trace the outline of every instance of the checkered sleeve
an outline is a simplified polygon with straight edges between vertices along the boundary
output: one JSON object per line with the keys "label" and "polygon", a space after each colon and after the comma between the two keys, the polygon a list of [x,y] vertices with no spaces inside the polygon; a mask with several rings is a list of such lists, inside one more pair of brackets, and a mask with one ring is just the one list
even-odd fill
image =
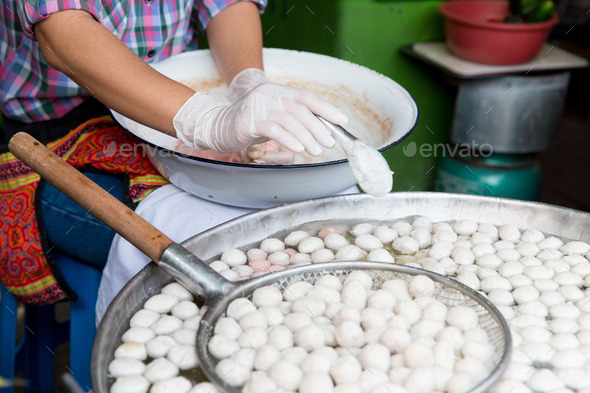
{"label": "checkered sleeve", "polygon": [[18,0],[18,15],[24,32],[30,39],[35,39],[33,28],[34,24],[43,20],[53,13],[65,10],[83,10],[89,12],[94,18],[100,22],[103,18],[102,12],[104,11],[100,0]]}
{"label": "checkered sleeve", "polygon": [[[228,6],[241,0],[196,0],[194,7],[195,7],[194,12],[197,16],[197,21],[199,29],[204,32],[210,20],[218,13]],[[261,13],[263,12],[267,4],[267,0],[244,0],[256,3]]]}

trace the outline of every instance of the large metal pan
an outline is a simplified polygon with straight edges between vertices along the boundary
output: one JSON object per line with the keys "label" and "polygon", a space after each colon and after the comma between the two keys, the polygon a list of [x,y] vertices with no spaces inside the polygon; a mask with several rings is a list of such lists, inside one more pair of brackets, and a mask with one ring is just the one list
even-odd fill
{"label": "large metal pan", "polygon": [[[498,198],[452,194],[419,192],[415,193],[393,193],[378,199],[363,194],[323,198],[305,201],[249,214],[220,225],[182,242],[183,246],[204,261],[210,261],[227,249],[254,246],[270,236],[281,237],[296,229],[318,230],[328,225],[389,222],[418,215],[426,216],[435,221],[447,221],[467,219],[499,225],[512,224],[522,229],[533,228],[554,235],[574,240],[590,241],[590,214],[578,211],[545,204]],[[128,283],[110,305],[98,329],[92,356],[92,379],[94,392],[108,393],[109,382],[107,368],[120,341],[121,335],[128,329],[130,317],[140,308],[147,299],[156,294],[174,279],[151,262]]]}
{"label": "large metal pan", "polygon": [[[264,165],[229,162],[220,159],[204,158],[203,153],[189,148],[175,138],[145,126],[113,111],[113,116],[121,125],[146,143],[145,153],[157,169],[175,185],[190,193],[217,203],[243,207],[264,208],[307,199],[335,195],[353,186],[356,182],[341,149],[336,148],[326,152],[318,159],[303,154],[293,165]],[[417,122],[418,108],[409,93],[395,81],[365,67],[343,60],[324,55],[290,50],[265,48],[262,55],[268,79],[273,82],[287,84],[310,90],[338,107],[348,115],[349,119],[346,129],[359,138],[381,151],[392,148],[408,136]],[[157,71],[202,93],[211,95],[223,101],[227,88],[224,84],[209,50],[198,50],[180,54],[152,65]]]}

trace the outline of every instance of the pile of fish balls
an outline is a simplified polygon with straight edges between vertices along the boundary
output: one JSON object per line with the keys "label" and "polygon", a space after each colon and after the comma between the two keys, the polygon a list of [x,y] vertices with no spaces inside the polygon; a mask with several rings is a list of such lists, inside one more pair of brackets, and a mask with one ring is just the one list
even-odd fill
{"label": "pile of fish balls", "polygon": [[[509,365],[502,377],[491,389],[491,393],[590,393],[590,297],[587,289],[590,284],[590,244],[584,241],[563,239],[529,227],[480,223],[467,219],[445,222],[432,222],[428,217],[413,217],[390,222],[360,223],[348,226],[332,226],[310,230],[299,228],[284,236],[265,239],[255,248],[227,250],[209,265],[229,280],[240,280],[300,265],[320,262],[366,260],[415,266],[456,279],[486,296],[500,311],[508,322],[513,340],[513,354]],[[169,347],[188,344],[176,341],[184,334],[163,334],[163,339],[151,330],[151,324],[164,315],[154,310],[158,315],[143,312],[143,329],[134,330],[144,348],[147,341],[156,340],[150,346],[152,352],[144,361],[141,348],[132,356],[123,356],[125,349],[120,350],[119,357],[134,357],[146,366],[158,357],[167,357]],[[117,382],[122,378],[131,381],[113,385],[112,392],[148,391],[154,384],[144,376],[141,366],[133,361],[127,376],[116,377],[117,372],[111,374]],[[287,309],[280,315],[262,307],[270,327],[282,318],[292,324]],[[385,302],[390,298],[381,291],[372,296]],[[393,354],[389,364],[397,364],[400,358]],[[124,386],[140,387],[144,389],[124,390]],[[304,361],[299,367],[303,373],[308,366]],[[182,388],[170,391],[186,393]],[[252,379],[260,375],[254,370]],[[186,319],[180,329],[186,329]],[[343,393],[346,388],[334,388]],[[287,332],[284,326],[277,331]],[[132,348],[142,345],[128,344]],[[351,387],[350,392],[360,391]]]}
{"label": "pile of fish balls", "polygon": [[434,391],[456,393],[466,392],[488,376],[498,355],[486,331],[479,327],[479,317],[474,307],[462,305],[448,307],[435,297],[435,282],[424,274],[408,278],[392,278],[377,287],[369,273],[360,270],[350,272],[342,282],[336,275],[326,274],[313,284],[303,281],[294,282],[281,291],[272,285],[256,289],[250,298],[238,298],[229,304],[226,315],[216,323],[208,348],[210,354],[218,361],[215,371],[226,383],[247,393],[279,392],[321,393],[340,392],[392,392],[425,393]]}

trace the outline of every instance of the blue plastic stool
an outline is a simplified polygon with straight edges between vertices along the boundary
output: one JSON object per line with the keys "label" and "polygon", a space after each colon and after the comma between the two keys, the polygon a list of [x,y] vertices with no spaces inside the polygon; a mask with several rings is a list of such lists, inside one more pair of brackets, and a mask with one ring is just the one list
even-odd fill
{"label": "blue plastic stool", "polygon": [[[12,380],[17,370],[23,370],[26,383],[25,393],[43,393],[52,391],[54,386],[54,371],[53,362],[55,348],[62,343],[70,341],[70,372],[83,391],[91,391],[90,365],[92,346],[96,332],[95,321],[95,307],[102,270],[81,263],[61,254],[54,254],[55,260],[67,282],[78,295],[78,300],[70,303],[70,319],[64,321],[56,320],[54,305],[40,306],[25,305],[25,327],[20,341],[16,344],[17,330],[17,301],[3,284],[1,285],[0,314],[0,376],[5,379]],[[0,388],[0,393],[8,393],[13,391],[12,387]]]}

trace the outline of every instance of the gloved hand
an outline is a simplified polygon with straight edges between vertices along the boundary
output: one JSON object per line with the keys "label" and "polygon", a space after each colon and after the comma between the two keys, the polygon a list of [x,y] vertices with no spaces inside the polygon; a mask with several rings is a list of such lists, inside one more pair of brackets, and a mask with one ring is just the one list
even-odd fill
{"label": "gloved hand", "polygon": [[235,76],[231,82],[229,86],[232,102],[238,99],[253,89],[266,81],[266,77],[265,72],[259,69],[253,68],[249,68],[242,71]]}
{"label": "gloved hand", "polygon": [[[189,146],[204,150],[209,149],[224,153],[238,152],[251,145],[263,142],[269,139],[275,140],[286,148],[294,152],[306,151],[315,156],[322,154],[322,147],[331,148],[336,143],[327,129],[316,116],[320,116],[333,123],[343,125],[348,121],[346,115],[327,102],[310,92],[305,90],[267,82],[263,82],[231,104],[224,104],[211,97],[198,93],[194,94],[182,107],[174,117],[173,122],[178,138]],[[246,84],[236,83],[236,91]]]}

